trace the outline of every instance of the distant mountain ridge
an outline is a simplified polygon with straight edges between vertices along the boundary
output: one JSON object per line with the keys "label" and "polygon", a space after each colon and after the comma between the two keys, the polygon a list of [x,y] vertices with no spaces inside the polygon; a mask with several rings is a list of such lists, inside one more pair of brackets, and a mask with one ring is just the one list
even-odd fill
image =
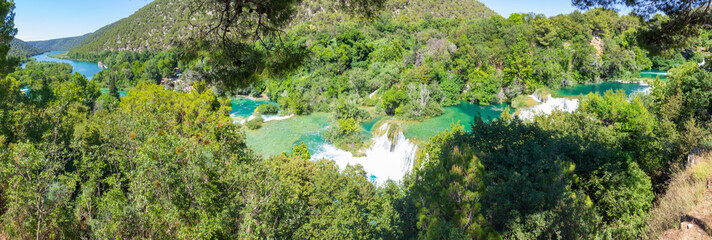
{"label": "distant mountain ridge", "polygon": [[[156,51],[165,50],[175,45],[175,42],[190,34],[191,28],[188,19],[190,13],[188,8],[189,0],[157,0],[140,9],[128,17],[106,26],[87,36],[85,40],[70,50],[70,54],[75,53],[100,52],[105,50],[116,51],[126,50],[135,51]],[[415,19],[422,18],[428,15],[434,17],[461,17],[467,19],[486,18],[498,14],[476,0],[389,0],[386,4],[384,12],[397,16],[405,16]],[[333,24],[333,21],[339,21],[350,17],[336,10],[336,2],[332,0],[306,0],[301,5],[292,24],[303,22],[312,22],[318,25],[325,24]],[[195,18],[190,20],[195,22]]]}
{"label": "distant mountain ridge", "polygon": [[64,38],[55,39],[39,41],[28,41],[27,43],[38,49],[45,51],[67,51],[73,48],[79,44],[87,38],[91,33],[80,36]]}
{"label": "distant mountain ridge", "polygon": [[10,43],[10,50],[8,54],[8,56],[15,57],[28,57],[40,54],[46,51],[44,51],[35,47],[30,44],[19,39],[15,38]]}

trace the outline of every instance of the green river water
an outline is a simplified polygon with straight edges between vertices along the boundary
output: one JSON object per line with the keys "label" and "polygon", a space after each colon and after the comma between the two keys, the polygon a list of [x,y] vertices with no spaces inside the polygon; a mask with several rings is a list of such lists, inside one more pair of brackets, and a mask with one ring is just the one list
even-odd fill
{"label": "green river water", "polygon": [[607,82],[602,83],[582,85],[578,85],[574,87],[567,88],[563,88],[555,91],[552,94],[553,97],[575,97],[584,96],[590,93],[597,93],[602,94],[610,90],[614,91],[623,90],[625,91],[627,95],[631,95],[631,94],[644,91],[649,88],[649,86],[635,83],[608,82]]}
{"label": "green river water", "polygon": [[641,78],[648,79],[656,79],[659,77],[660,80],[666,80],[667,78],[667,72],[665,71],[658,70],[652,69],[654,70],[646,70],[641,72]]}

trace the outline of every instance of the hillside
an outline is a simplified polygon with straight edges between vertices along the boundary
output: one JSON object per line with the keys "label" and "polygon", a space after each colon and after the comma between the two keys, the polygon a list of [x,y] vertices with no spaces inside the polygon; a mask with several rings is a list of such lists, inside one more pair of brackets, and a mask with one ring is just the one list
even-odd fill
{"label": "hillside", "polygon": [[[99,52],[105,50],[118,51],[122,50],[141,51],[147,50],[151,51],[167,49],[174,45],[175,41],[186,35],[191,25],[185,20],[189,14],[187,4],[191,1],[181,0],[156,0],[126,18],[106,26],[86,37],[86,40],[70,51],[79,53],[90,52]],[[413,19],[419,19],[428,14],[434,17],[461,17],[467,19],[474,19],[492,16],[497,14],[476,0],[449,0],[446,5],[442,1],[428,0],[424,1],[410,0],[389,0],[386,5],[384,12],[388,12],[397,17],[401,16]],[[312,22],[318,25],[332,24],[335,19],[339,21],[350,18],[344,14],[336,10],[336,3],[332,1],[322,1],[308,0],[302,4],[292,24],[297,24],[303,22]]]}
{"label": "hillside", "polygon": [[44,51],[33,46],[19,39],[16,38],[11,41],[10,45],[11,47],[9,52],[8,55],[12,57],[17,57],[15,56],[23,57],[27,57],[40,54],[44,52]]}
{"label": "hillside", "polygon": [[712,206],[712,192],[710,180],[712,179],[712,153],[708,150],[704,150],[690,155],[689,159],[696,159],[691,166],[677,174],[670,182],[668,190],[660,199],[656,206],[651,212],[651,218],[648,223],[649,233],[648,238],[653,239],[709,239],[712,234]]}
{"label": "hillside", "polygon": [[161,50],[169,48],[173,45],[174,40],[180,39],[186,32],[189,27],[188,21],[183,21],[184,17],[188,15],[187,4],[191,1],[181,0],[157,0],[142,8],[130,16],[102,28],[95,32],[88,35],[86,40],[71,50],[73,52],[99,52],[105,50],[117,51],[124,50],[139,51],[150,50]]}
{"label": "hillside", "polygon": [[[443,17],[447,18],[456,17],[461,17],[467,19],[472,19],[485,18],[498,14],[476,0],[449,0],[445,1],[439,0],[390,0],[386,2],[384,13],[389,13],[394,17],[405,17],[413,19],[422,19],[428,14],[433,17]],[[302,3],[295,19],[291,24],[297,24],[303,22],[313,22],[317,24],[333,24],[334,20],[341,20],[350,18],[348,15],[338,11],[336,3],[332,1],[309,0]]]}
{"label": "hillside", "polygon": [[79,44],[87,38],[91,34],[85,34],[85,35],[73,37],[64,38],[48,40],[40,41],[30,41],[26,43],[44,51],[67,51],[73,48]]}

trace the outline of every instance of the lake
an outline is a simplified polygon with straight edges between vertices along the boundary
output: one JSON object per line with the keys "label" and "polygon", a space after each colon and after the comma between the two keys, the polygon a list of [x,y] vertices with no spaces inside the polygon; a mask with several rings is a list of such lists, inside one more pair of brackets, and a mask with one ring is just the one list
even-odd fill
{"label": "lake", "polygon": [[[78,72],[83,75],[88,79],[91,80],[95,74],[104,69],[99,68],[97,63],[77,61],[63,59],[53,58],[48,55],[55,55],[67,52],[68,51],[53,51],[38,55],[32,56],[37,62],[47,62],[66,63],[70,64],[73,68],[73,73]],[[23,69],[26,65],[26,63],[21,66]]]}

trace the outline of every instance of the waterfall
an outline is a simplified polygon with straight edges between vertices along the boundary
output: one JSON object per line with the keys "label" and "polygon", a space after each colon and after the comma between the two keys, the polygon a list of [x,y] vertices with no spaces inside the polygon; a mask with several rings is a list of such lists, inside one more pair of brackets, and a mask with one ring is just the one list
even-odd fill
{"label": "waterfall", "polygon": [[538,105],[523,110],[519,115],[520,118],[525,119],[531,119],[535,116],[543,114],[549,114],[557,109],[567,112],[571,112],[575,111],[578,107],[579,103],[579,99],[555,98],[551,97],[551,95],[547,96],[548,101]]}
{"label": "waterfall", "polygon": [[[375,181],[380,184],[385,183],[388,179],[396,181],[401,181],[404,175],[410,171],[413,167],[417,149],[416,145],[408,140],[401,131],[394,128],[390,128],[388,123],[384,123],[375,132],[377,136],[373,136],[371,146],[362,152],[366,156],[360,157],[356,157],[349,152],[336,148],[333,144],[327,143],[322,146],[322,151],[315,153],[312,157],[313,160],[320,159],[333,159],[342,170],[348,165],[352,165],[361,164],[366,172],[375,178]],[[393,135],[393,139],[389,138],[389,131],[398,131]]]}

